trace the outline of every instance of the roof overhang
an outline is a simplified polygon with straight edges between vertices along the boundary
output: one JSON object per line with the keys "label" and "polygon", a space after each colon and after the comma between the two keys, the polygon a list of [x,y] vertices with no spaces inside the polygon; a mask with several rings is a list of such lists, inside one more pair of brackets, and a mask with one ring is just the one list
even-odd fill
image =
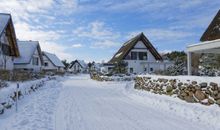
{"label": "roof overhang", "polygon": [[197,44],[189,45],[187,48],[187,52],[200,53],[219,53],[220,55],[220,39],[218,39],[216,40],[208,41],[199,43]]}

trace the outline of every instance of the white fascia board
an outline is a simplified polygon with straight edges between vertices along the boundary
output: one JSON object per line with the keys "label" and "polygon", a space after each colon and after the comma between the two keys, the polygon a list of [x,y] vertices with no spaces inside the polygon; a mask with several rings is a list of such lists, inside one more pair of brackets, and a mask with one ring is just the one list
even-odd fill
{"label": "white fascia board", "polygon": [[190,45],[187,47],[187,52],[196,52],[201,51],[199,52],[204,51],[205,53],[205,50],[209,50],[210,51],[212,49],[220,48],[220,39],[217,40],[209,41],[196,44]]}

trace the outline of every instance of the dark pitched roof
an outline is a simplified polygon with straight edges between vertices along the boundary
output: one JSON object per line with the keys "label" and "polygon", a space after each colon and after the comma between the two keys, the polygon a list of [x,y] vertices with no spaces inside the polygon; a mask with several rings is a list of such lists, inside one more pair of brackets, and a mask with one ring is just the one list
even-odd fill
{"label": "dark pitched roof", "polygon": [[9,36],[8,39],[11,51],[11,55],[14,56],[18,57],[20,55],[19,52],[17,44],[17,41],[14,27],[11,16],[10,14],[0,13],[0,38],[4,32],[5,31],[6,31],[6,35]]}
{"label": "dark pitched roof", "polygon": [[123,60],[123,59],[130,51],[137,43],[138,41],[142,41],[147,48],[148,50],[149,48],[149,50],[155,58],[157,60],[163,60],[159,53],[157,51],[151,43],[143,33],[141,33],[139,34],[133,38],[123,44],[123,45],[113,57],[109,62],[110,63],[115,63],[119,61]]}
{"label": "dark pitched roof", "polygon": [[82,68],[86,68],[87,66],[87,64],[82,60],[74,60],[76,61],[72,61],[70,64],[69,68],[72,68],[75,63],[78,63]]}
{"label": "dark pitched roof", "polygon": [[210,24],[206,30],[203,34],[200,40],[201,41],[208,41],[213,40],[220,39],[220,9]]}

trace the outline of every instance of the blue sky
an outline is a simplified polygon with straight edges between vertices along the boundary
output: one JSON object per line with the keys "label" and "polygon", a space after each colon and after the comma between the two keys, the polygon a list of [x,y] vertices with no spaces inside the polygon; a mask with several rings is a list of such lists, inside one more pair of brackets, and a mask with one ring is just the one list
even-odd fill
{"label": "blue sky", "polygon": [[14,24],[16,31],[17,38],[21,40],[36,40],[40,41],[42,50],[48,51],[56,54],[62,59],[66,59],[69,61],[77,59],[82,59],[87,61],[95,61],[99,62],[104,61],[108,61],[120,47],[125,42],[134,36],[141,32],[143,32],[157,49],[160,52],[167,52],[175,50],[184,50],[188,44],[194,43],[198,43],[201,36],[211,21],[218,11],[220,6],[220,0],[134,0],[37,0],[0,0],[0,13],[11,13],[13,18]]}

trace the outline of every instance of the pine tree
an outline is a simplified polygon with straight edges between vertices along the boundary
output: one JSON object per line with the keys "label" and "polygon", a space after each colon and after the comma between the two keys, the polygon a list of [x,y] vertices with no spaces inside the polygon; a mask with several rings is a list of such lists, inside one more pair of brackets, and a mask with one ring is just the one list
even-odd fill
{"label": "pine tree", "polygon": [[123,74],[127,73],[127,65],[129,65],[125,62],[123,61],[119,61],[121,62],[116,63],[114,68],[113,69],[113,73],[119,74]]}

